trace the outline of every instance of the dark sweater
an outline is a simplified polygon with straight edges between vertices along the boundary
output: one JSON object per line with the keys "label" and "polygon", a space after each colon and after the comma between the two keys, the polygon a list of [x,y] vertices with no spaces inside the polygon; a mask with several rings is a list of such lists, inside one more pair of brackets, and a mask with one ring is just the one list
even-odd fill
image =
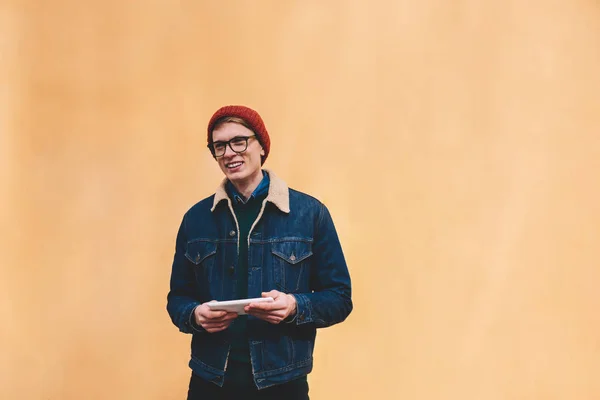
{"label": "dark sweater", "polygon": [[[268,175],[263,171],[263,179],[246,202],[229,181],[227,185],[227,191],[232,202],[233,208],[239,227],[239,244],[238,261],[235,269],[236,289],[236,299],[248,298],[248,237],[251,226],[256,221],[264,200],[267,196],[270,182]],[[238,385],[254,386],[249,350],[249,345],[247,331],[247,315],[239,315],[228,328],[231,341],[231,348],[226,375],[226,380],[234,382]]]}
{"label": "dark sweater", "polygon": [[[248,238],[249,230],[259,214],[263,200],[267,197],[267,192],[255,198],[251,197],[246,204],[233,201],[233,207],[239,226],[239,256],[235,271],[236,285],[236,299],[243,299],[248,297]],[[247,315],[241,315],[237,317],[229,328],[232,341],[232,346],[230,354],[230,359],[248,363],[250,362],[249,345],[246,331]]]}
{"label": "dark sweater", "polygon": [[[232,202],[233,208],[239,227],[239,245],[238,262],[235,269],[236,285],[236,299],[248,298],[248,237],[250,228],[257,218],[264,200],[267,196],[270,182],[268,175],[263,170],[263,179],[247,201],[245,202],[230,181],[227,185],[227,191]],[[254,386],[247,333],[247,315],[239,315],[228,328],[231,340],[231,349],[226,374],[226,381],[233,382],[237,385],[248,386]],[[306,376],[298,380],[306,381]]]}

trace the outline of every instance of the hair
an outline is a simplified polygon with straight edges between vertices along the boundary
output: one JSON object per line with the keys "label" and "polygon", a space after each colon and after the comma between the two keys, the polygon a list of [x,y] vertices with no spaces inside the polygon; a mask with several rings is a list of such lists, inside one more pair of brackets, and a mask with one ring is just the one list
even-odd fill
{"label": "hair", "polygon": [[[235,123],[244,126],[255,134],[256,133],[247,121],[242,118],[234,116],[224,116],[226,117],[219,118],[214,124],[212,132],[220,127],[226,123]],[[212,135],[211,131],[210,140],[211,145],[213,141]],[[258,136],[256,138],[262,146],[262,144]]]}

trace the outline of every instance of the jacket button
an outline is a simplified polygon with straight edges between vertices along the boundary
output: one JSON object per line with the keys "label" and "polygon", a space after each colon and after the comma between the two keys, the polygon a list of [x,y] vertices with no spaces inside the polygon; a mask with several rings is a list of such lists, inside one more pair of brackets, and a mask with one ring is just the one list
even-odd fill
{"label": "jacket button", "polygon": [[235,230],[231,230],[229,233],[230,236],[233,237],[234,237],[236,233]]}
{"label": "jacket button", "polygon": [[229,269],[229,273],[232,275],[233,275],[235,271],[235,267],[233,265],[228,268]]}

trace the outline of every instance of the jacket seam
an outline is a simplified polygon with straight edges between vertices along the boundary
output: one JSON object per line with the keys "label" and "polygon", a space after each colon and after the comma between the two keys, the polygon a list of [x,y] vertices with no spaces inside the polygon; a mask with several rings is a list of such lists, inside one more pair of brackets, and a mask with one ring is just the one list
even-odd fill
{"label": "jacket seam", "polygon": [[301,367],[309,366],[313,361],[313,357],[311,356],[305,359],[281,368],[263,371],[255,373],[255,378],[261,378],[273,376],[291,371]]}

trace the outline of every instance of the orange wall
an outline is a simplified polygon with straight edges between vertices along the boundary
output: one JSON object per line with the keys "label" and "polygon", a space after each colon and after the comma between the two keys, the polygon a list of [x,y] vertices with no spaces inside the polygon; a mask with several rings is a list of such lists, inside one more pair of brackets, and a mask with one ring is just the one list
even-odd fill
{"label": "orange wall", "polygon": [[315,195],[328,204],[338,228],[353,277],[355,310],[346,322],[318,333],[315,371],[310,377],[312,399],[600,399],[600,256],[600,5],[594,1],[432,1],[331,2],[74,1],[44,2],[5,0],[0,5],[0,399],[184,399],[188,377],[189,338],[171,325],[165,306],[176,229],[186,208],[215,190],[221,174],[205,147],[205,125],[212,112],[225,103],[250,104],[262,114],[273,139],[268,165],[294,187]]}

